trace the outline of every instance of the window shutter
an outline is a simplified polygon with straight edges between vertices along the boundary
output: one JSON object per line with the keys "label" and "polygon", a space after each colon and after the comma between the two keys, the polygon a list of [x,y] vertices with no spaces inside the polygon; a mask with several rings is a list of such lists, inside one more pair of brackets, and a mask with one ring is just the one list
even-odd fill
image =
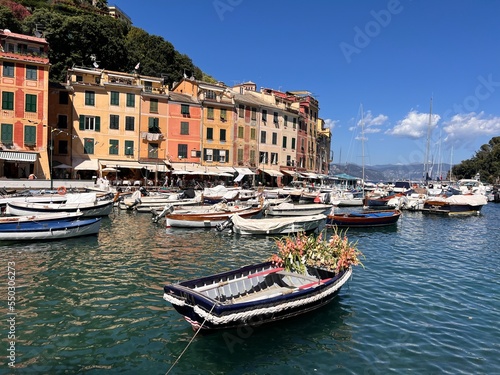
{"label": "window shutter", "polygon": [[79,130],[84,130],[85,128],[85,117],[84,115],[80,115],[79,118]]}
{"label": "window shutter", "polygon": [[95,131],[100,132],[100,116],[96,116],[95,119]]}

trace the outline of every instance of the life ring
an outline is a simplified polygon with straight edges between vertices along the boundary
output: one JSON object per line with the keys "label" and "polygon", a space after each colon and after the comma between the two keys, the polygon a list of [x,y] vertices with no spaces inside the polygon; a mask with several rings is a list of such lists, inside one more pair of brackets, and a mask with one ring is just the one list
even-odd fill
{"label": "life ring", "polygon": [[61,195],[65,195],[67,191],[65,187],[63,186],[61,186],[57,188],[57,193]]}

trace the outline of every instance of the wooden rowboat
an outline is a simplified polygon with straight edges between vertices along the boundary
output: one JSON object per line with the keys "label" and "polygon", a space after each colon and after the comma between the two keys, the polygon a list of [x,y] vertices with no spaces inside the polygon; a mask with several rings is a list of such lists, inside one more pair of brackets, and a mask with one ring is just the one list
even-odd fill
{"label": "wooden rowboat", "polygon": [[171,285],[164,286],[164,299],[172,304],[176,310],[192,325],[193,329],[213,329],[236,328],[247,326],[259,325],[297,316],[321,307],[332,301],[351,276],[352,268],[347,269],[337,274],[323,269],[309,267],[306,275],[293,272],[287,272],[282,268],[276,267],[270,262],[247,266],[234,270]]}

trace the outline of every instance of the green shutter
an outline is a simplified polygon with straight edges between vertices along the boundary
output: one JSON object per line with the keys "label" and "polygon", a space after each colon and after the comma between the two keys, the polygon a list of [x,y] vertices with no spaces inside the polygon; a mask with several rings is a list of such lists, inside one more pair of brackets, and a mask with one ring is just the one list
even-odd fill
{"label": "green shutter", "polygon": [[85,128],[85,117],[84,115],[80,115],[79,118],[79,130],[84,130]]}
{"label": "green shutter", "polygon": [[96,116],[95,119],[95,131],[100,132],[100,116]]}
{"label": "green shutter", "polygon": [[1,142],[5,144],[11,144],[13,140],[13,124],[1,124]]}

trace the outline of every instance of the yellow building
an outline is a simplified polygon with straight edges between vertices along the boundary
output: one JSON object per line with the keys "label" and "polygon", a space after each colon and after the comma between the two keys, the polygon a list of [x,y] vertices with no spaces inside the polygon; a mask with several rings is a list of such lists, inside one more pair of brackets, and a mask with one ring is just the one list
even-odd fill
{"label": "yellow building", "polygon": [[48,45],[45,39],[11,32],[6,29],[0,31],[0,62],[1,66],[0,87],[2,102],[2,107],[0,115],[1,148],[0,153],[0,177],[13,178],[50,178],[50,169],[47,149],[48,119],[48,76],[49,72]]}

